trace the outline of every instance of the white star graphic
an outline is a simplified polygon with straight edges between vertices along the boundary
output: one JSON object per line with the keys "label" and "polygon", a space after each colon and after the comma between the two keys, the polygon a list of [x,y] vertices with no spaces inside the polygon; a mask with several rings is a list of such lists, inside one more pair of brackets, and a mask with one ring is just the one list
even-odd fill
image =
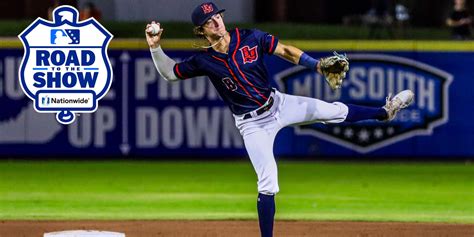
{"label": "white star graphic", "polygon": [[347,138],[352,138],[354,134],[352,129],[350,128],[346,128],[344,132],[344,136]]}
{"label": "white star graphic", "polygon": [[362,129],[358,134],[359,141],[363,142],[367,142],[368,141],[370,136],[369,132],[365,129]]}
{"label": "white star graphic", "polygon": [[374,130],[374,137],[378,139],[382,138],[383,136],[383,130],[379,128],[378,128]]}
{"label": "white star graphic", "polygon": [[341,131],[340,127],[334,127],[333,129],[333,133],[337,135],[341,133]]}

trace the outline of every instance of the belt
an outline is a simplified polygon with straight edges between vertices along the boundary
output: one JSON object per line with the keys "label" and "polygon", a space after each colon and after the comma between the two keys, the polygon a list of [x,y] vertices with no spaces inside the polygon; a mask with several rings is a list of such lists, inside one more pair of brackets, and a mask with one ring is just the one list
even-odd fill
{"label": "belt", "polygon": [[[262,114],[267,111],[271,108],[274,102],[274,101],[273,97],[270,97],[267,104],[261,108],[256,111],[257,116]],[[252,118],[252,117],[251,113],[248,113],[244,115],[243,120],[248,119]]]}

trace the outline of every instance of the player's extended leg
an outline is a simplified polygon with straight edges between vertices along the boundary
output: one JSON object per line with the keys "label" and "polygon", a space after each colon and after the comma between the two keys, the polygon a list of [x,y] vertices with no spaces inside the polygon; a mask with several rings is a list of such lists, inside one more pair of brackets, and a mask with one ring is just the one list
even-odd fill
{"label": "player's extended leg", "polygon": [[407,107],[413,102],[414,98],[414,93],[410,90],[404,90],[393,97],[393,99],[390,94],[386,99],[386,104],[382,108],[353,105],[348,104],[349,112],[347,116],[345,121],[350,122],[355,122],[368,119],[375,119],[383,121],[389,121],[393,120],[398,112],[402,109]]}
{"label": "player's extended leg", "polygon": [[406,90],[399,93],[394,97],[387,98],[386,105],[382,107],[371,107],[355,105],[350,104],[346,105],[340,102],[328,103],[324,101],[307,97],[290,95],[284,94],[284,99],[281,108],[281,119],[284,126],[295,124],[306,124],[318,122],[327,123],[354,122],[371,119],[386,120],[392,120],[400,109],[407,107],[413,100],[414,95],[412,91]]}

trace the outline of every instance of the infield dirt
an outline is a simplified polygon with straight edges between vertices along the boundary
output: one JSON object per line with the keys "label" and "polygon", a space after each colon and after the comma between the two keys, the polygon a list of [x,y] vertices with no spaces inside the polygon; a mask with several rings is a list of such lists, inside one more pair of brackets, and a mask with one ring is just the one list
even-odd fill
{"label": "infield dirt", "polygon": [[[113,231],[125,233],[127,237],[181,236],[246,236],[259,236],[258,221],[0,221],[0,237],[40,237],[46,232],[50,232],[66,230],[92,230]],[[385,222],[326,222],[304,221],[277,221],[275,228],[275,236],[326,236],[331,237],[342,236],[373,237],[380,236],[387,237],[436,236],[470,237],[474,236],[474,224],[415,223]]]}

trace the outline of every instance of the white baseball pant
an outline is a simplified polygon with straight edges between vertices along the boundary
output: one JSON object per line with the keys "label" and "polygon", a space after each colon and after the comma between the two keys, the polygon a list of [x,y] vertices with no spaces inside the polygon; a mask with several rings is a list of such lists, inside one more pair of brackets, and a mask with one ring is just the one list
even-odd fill
{"label": "white baseball pant", "polygon": [[258,178],[258,192],[269,195],[273,195],[279,192],[277,165],[273,153],[273,146],[276,135],[280,129],[289,125],[313,123],[319,122],[324,123],[339,123],[344,121],[348,113],[348,108],[345,104],[338,102],[330,103],[309,97],[297,96],[286,94],[276,91],[271,94],[274,100],[273,106],[267,111],[259,115],[255,115],[257,110],[251,112],[252,118],[244,119],[244,115],[234,115],[236,125],[243,137],[245,146]]}

